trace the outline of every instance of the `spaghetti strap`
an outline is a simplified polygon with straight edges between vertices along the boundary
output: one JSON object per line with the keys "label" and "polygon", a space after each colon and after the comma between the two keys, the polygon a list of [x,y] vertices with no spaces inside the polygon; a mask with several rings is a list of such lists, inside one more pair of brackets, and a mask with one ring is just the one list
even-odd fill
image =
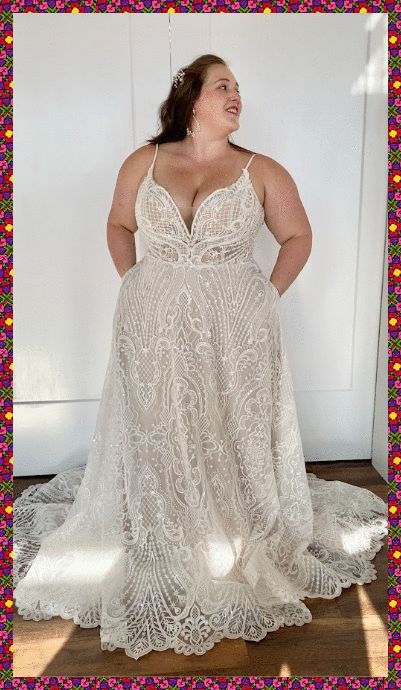
{"label": "spaghetti strap", "polygon": [[245,170],[247,170],[255,155],[257,155],[255,152],[250,158],[246,166],[245,165]]}
{"label": "spaghetti strap", "polygon": [[153,172],[154,165],[158,151],[158,143],[156,143],[155,146],[155,151],[152,162],[149,168],[148,173],[149,175],[152,170]]}

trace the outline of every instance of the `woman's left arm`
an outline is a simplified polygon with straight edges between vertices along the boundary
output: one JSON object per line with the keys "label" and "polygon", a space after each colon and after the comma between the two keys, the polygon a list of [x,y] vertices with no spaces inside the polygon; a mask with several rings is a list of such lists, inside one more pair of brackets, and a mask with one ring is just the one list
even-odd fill
{"label": "woman's left arm", "polygon": [[312,241],[312,232],[310,223],[299,195],[295,181],[287,170],[280,164],[269,157],[263,156],[264,205],[265,221],[266,225],[280,245],[280,250],[270,278],[280,295],[290,286],[302,269],[311,253]]}

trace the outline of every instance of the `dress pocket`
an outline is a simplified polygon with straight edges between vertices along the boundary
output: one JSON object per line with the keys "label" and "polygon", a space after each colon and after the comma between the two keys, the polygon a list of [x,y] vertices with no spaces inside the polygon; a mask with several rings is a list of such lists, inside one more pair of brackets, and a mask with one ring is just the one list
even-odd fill
{"label": "dress pocket", "polygon": [[127,270],[123,275],[121,279],[120,286],[121,287],[123,286],[133,271],[137,266],[137,264],[135,264]]}
{"label": "dress pocket", "polygon": [[276,298],[280,299],[281,297],[281,296],[278,290],[275,285],[274,285],[270,279],[268,279],[268,283],[270,284],[272,290],[276,297]]}

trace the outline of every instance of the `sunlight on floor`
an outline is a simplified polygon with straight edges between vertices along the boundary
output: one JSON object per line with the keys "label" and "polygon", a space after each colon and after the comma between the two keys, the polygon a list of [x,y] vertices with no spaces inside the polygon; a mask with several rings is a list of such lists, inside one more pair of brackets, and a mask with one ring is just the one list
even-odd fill
{"label": "sunlight on floor", "polygon": [[282,677],[287,678],[292,676],[291,668],[287,662],[283,662],[281,666],[280,667],[279,673],[279,677]]}
{"label": "sunlight on floor", "polygon": [[[387,628],[383,623],[379,614],[375,610],[370,613],[361,615],[361,625],[364,637],[364,648],[367,660],[369,664],[369,675],[374,676],[377,670],[375,666],[372,665],[376,663],[376,659],[378,652],[378,636],[372,633],[373,630],[378,633],[381,641],[381,646],[385,655],[387,647]],[[357,586],[357,593],[359,605],[359,610],[362,612],[371,610],[373,606],[372,602],[366,587],[362,586]]]}
{"label": "sunlight on floor", "polygon": [[[36,635],[32,630],[32,639],[19,633],[20,625],[18,621],[18,642],[13,657],[13,673],[14,677],[36,677],[46,675],[51,664],[64,656],[73,635],[77,636],[77,627],[72,620],[59,619],[57,626],[53,625],[50,627],[47,621],[36,622],[35,627],[38,634],[38,640],[34,641],[36,653],[33,653],[32,641]],[[52,633],[48,634],[51,628]]]}
{"label": "sunlight on floor", "polygon": [[[369,585],[364,586],[357,586],[357,592],[360,612],[372,610],[373,609],[371,613],[361,615],[362,626],[364,630],[369,630],[373,628],[376,630],[380,629],[383,634],[383,640],[387,646],[387,627],[383,622],[378,612],[374,608],[368,591]],[[377,653],[377,648],[372,648],[371,652]]]}

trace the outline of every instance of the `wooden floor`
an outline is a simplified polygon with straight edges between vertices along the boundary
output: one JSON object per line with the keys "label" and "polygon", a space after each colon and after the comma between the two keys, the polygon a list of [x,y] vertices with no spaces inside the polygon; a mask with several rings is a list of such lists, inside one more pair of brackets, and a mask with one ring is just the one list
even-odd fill
{"label": "wooden floor", "polygon": [[[296,676],[305,677],[339,675],[379,677],[388,675],[387,645],[387,543],[373,560],[377,570],[377,580],[363,586],[354,584],[335,599],[304,599],[312,614],[313,620],[304,626],[287,626],[269,634],[260,642],[224,639],[206,654],[185,656],[172,651],[152,652],[136,660],[128,657],[121,648],[112,652],[100,650],[99,628],[83,629],[73,623],[57,617],[47,621],[25,621],[16,613],[14,617],[14,677],[61,676],[149,676],[153,675],[226,676],[242,676],[247,675],[281,677]],[[307,471],[327,480],[338,480],[367,488],[387,501],[387,484],[367,461],[354,462],[307,463]],[[18,496],[26,485],[50,480],[51,476],[43,477],[14,478],[14,497]]]}

